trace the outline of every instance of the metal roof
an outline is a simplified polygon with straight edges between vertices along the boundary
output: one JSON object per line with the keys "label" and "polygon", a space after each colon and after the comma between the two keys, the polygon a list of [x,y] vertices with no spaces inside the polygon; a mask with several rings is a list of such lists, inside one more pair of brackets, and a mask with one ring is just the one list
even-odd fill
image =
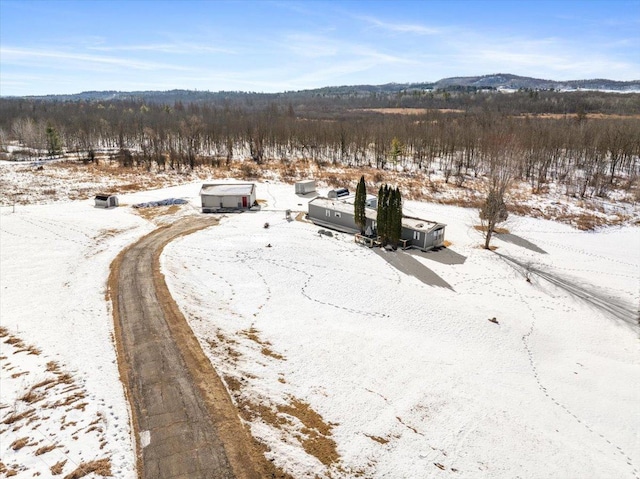
{"label": "metal roof", "polygon": [[244,184],[239,183],[235,184],[203,184],[199,195],[214,196],[250,196],[253,192],[255,185],[251,183]]}
{"label": "metal roof", "polygon": [[[322,197],[316,197],[308,203],[313,204],[335,211],[346,213],[353,215],[354,213],[354,205],[341,198],[337,199],[330,199]],[[403,216],[402,222],[402,226],[417,231],[425,231],[427,232],[447,226],[444,224],[413,217]],[[367,207],[365,210],[366,217],[375,221],[377,220],[377,209]]]}
{"label": "metal roof", "polygon": [[[332,199],[321,197],[316,197],[308,203],[310,204],[314,204],[331,210],[349,214],[354,215],[354,204],[345,202],[340,199]],[[365,208],[365,213],[366,217],[375,221],[377,217],[377,210],[370,208]]]}
{"label": "metal roof", "polygon": [[402,226],[416,231],[424,231],[428,232],[446,226],[445,224],[439,223],[418,218],[412,217],[403,216],[402,222]]}

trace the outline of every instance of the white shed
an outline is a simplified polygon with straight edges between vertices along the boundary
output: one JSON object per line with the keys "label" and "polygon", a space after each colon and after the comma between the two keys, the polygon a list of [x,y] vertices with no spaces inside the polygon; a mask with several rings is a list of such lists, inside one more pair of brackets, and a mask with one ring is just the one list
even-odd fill
{"label": "white shed", "polygon": [[256,202],[256,188],[254,183],[232,183],[230,184],[203,184],[200,193],[203,213],[209,213],[225,209],[244,210],[251,208]]}
{"label": "white shed", "polygon": [[105,194],[99,194],[95,196],[95,207],[102,208],[108,208],[117,207],[119,204],[117,196],[113,195]]}
{"label": "white shed", "polygon": [[315,180],[307,180],[303,181],[295,182],[295,193],[304,195],[305,194],[312,193],[316,191],[316,187]]}

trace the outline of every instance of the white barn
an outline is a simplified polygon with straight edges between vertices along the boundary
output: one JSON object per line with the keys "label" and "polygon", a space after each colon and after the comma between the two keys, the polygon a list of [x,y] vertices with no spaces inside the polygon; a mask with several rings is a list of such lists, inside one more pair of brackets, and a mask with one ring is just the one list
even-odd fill
{"label": "white barn", "polygon": [[256,186],[252,183],[234,183],[230,184],[203,184],[200,193],[203,213],[209,213],[221,210],[247,210],[256,204]]}

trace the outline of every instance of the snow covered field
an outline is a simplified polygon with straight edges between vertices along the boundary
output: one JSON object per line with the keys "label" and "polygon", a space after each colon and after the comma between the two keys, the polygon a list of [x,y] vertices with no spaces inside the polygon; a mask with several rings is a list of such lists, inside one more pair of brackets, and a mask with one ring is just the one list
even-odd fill
{"label": "snow covered field", "polygon": [[[419,254],[414,257],[451,287],[433,287],[400,272],[371,250],[355,245],[350,235],[321,236],[312,223],[285,220],[284,210],[305,211],[307,200],[293,195],[293,186],[260,183],[257,197],[268,202],[261,212],[227,216],[216,226],[169,244],[161,260],[172,293],[251,426],[252,433],[267,445],[267,456],[295,477],[419,477],[640,478],[640,353],[634,315],[640,300],[640,227],[616,228],[590,234],[544,220],[513,218],[507,226],[513,235],[495,240],[498,255],[478,248],[477,212],[456,207],[406,202],[407,213],[446,223],[451,255]],[[105,290],[109,264],[121,249],[155,227],[126,207],[105,211],[93,209],[91,200],[59,204],[2,208],[0,219],[0,316],[2,328],[40,351],[31,355],[1,340],[0,455],[5,466],[22,466],[16,477],[51,476],[51,467],[66,459],[63,475],[80,464],[109,457],[114,478],[135,478],[135,463],[126,402],[119,380],[112,339],[112,320]],[[61,406],[16,430],[4,420],[33,406],[19,398],[54,372],[46,370],[51,361],[70,373],[87,406],[82,410]],[[121,196],[122,204],[186,196],[196,205],[200,182],[179,187]],[[23,436],[39,444],[14,450],[11,445]],[[48,404],[64,401],[66,393],[54,390]],[[36,456],[35,451],[51,442],[61,446]],[[189,205],[176,214],[198,214]],[[559,286],[569,283],[577,288],[572,294]],[[88,431],[97,423],[103,433]],[[607,311],[606,303],[620,306]]]}
{"label": "snow covered field", "polygon": [[[587,234],[544,220],[516,218],[508,225],[513,235],[528,239],[527,248],[497,239],[498,252],[554,275],[619,305],[631,314],[620,319],[530,273],[530,283],[519,270],[496,254],[476,248],[481,242],[475,212],[459,208],[408,202],[406,208],[411,214],[448,223],[446,236],[460,264],[443,264],[434,253],[415,257],[452,287],[432,287],[395,270],[369,249],[354,245],[351,235],[320,236],[313,224],[284,220],[284,208],[302,209],[290,186],[260,185],[259,196],[269,202],[262,212],[226,217],[220,225],[174,242],[164,251],[164,265],[171,290],[239,404],[250,411],[252,433],[266,443],[276,464],[298,477],[362,475],[366,477],[637,477],[640,460],[640,387],[640,357],[634,315],[640,296],[640,228],[626,228]],[[319,434],[285,406],[301,402],[321,415],[327,426],[323,431],[335,441],[338,458],[330,465],[326,453],[305,454],[309,441]],[[487,321],[495,316],[500,325]]]}

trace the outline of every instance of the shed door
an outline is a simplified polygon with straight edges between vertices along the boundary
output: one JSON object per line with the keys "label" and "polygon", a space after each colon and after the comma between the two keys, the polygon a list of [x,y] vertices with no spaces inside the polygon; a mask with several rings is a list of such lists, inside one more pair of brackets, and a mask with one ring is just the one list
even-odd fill
{"label": "shed door", "polygon": [[248,204],[247,198],[248,197],[244,196],[242,198],[242,206],[243,208],[247,208],[247,202]]}

